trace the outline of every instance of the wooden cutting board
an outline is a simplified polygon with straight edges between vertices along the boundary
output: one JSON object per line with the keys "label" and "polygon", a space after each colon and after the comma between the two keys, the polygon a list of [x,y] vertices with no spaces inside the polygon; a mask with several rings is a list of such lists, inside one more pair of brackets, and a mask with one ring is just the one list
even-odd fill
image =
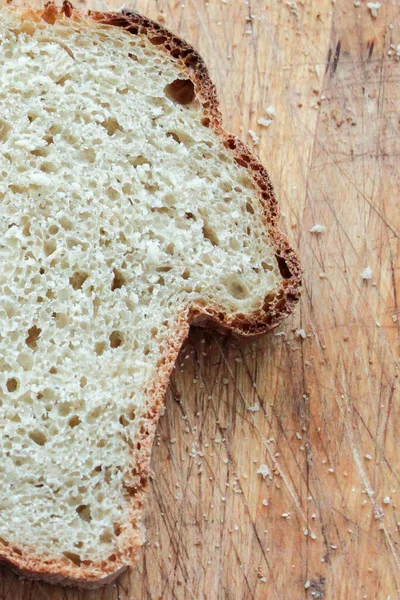
{"label": "wooden cutting board", "polygon": [[[146,516],[147,540],[136,569],[102,591],[86,592],[21,581],[4,567],[0,572],[0,600],[190,600],[295,600],[313,598],[349,600],[393,600],[400,597],[400,468],[398,443],[400,425],[399,364],[400,224],[399,199],[400,59],[396,54],[400,38],[400,5],[394,0],[382,0],[379,9],[351,0],[208,0],[138,0],[129,6],[161,21],[200,49],[219,90],[226,127],[247,140],[268,167],[283,209],[282,225],[300,253],[305,270],[303,299],[295,315],[275,333],[256,342],[241,343],[193,331],[181,355],[166,398],[167,408],[158,428],[152,463],[154,474]],[[120,8],[117,0],[108,4],[93,2],[91,8]],[[361,279],[366,266],[372,269],[372,279]],[[315,224],[325,225],[322,233],[309,233]],[[257,123],[260,117],[272,120],[268,128]],[[257,472],[265,464],[266,477]]]}

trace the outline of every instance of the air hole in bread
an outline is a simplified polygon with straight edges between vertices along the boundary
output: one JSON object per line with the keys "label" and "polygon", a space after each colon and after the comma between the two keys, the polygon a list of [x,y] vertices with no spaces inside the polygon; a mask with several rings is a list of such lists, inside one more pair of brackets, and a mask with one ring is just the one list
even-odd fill
{"label": "air hole in bread", "polygon": [[71,221],[67,216],[64,215],[59,218],[59,222],[63,229],[69,231],[69,230],[73,230],[73,224]]}
{"label": "air hole in bread", "polygon": [[290,279],[292,276],[292,274],[290,270],[284,257],[280,256],[277,253],[276,258],[278,265],[279,270],[282,277],[282,278],[286,279]]}
{"label": "air hole in bread", "polygon": [[109,136],[113,136],[117,131],[123,131],[123,129],[117,119],[113,118],[109,118],[98,124],[105,128]]}
{"label": "air hole in bread", "polygon": [[42,330],[34,325],[28,330],[28,334],[26,339],[25,342],[31,349],[36,350],[37,348],[38,339],[39,339]]}
{"label": "air hole in bread", "polygon": [[54,224],[55,225],[51,225],[48,229],[49,234],[50,232],[50,235],[55,235],[57,234],[59,230],[58,226]]}
{"label": "air hole in bread", "polygon": [[126,283],[124,275],[117,269],[113,269],[113,278],[111,286],[111,290],[114,291],[117,289],[121,289],[125,284]]}
{"label": "air hole in bread", "polygon": [[172,82],[166,86],[164,90],[167,97],[171,100],[177,104],[187,105],[193,102],[195,98],[195,90],[193,82],[189,79],[177,79]]}
{"label": "air hole in bread", "polygon": [[66,74],[56,81],[56,84],[62,86],[64,86],[66,81],[70,80],[72,78],[67,74]]}
{"label": "air hole in bread", "polygon": [[54,240],[44,241],[44,247],[43,245],[45,255],[48,256],[49,256],[55,252],[56,248],[56,243]]}
{"label": "air hole in bread", "polygon": [[235,157],[235,162],[239,165],[243,167],[247,167],[247,164],[243,159],[239,157]]}
{"label": "air hole in bread", "polygon": [[1,119],[0,120],[0,141],[3,142],[7,140],[9,136],[10,130],[11,132],[11,127],[8,123]]}
{"label": "air hole in bread", "polygon": [[182,278],[182,279],[186,280],[189,279],[190,275],[190,270],[187,268],[185,268],[181,276]]}
{"label": "air hole in bread", "polygon": [[47,161],[45,162],[43,162],[40,166],[40,170],[45,173],[54,173],[57,171],[57,167],[53,164]]}
{"label": "air hole in bread", "polygon": [[25,371],[29,371],[32,368],[33,364],[33,358],[32,353],[25,352],[21,352],[18,356],[18,364],[22,366]]}
{"label": "air hole in bread", "polygon": [[77,507],[76,511],[81,519],[86,522],[91,522],[92,520],[90,505],[86,505],[82,504]]}
{"label": "air hole in bread", "polygon": [[178,143],[181,143],[181,139],[180,138],[176,133],[172,131],[168,131],[166,134],[167,137],[171,137],[173,139]]}
{"label": "air hole in bread", "polygon": [[149,37],[150,42],[154,45],[160,45],[164,44],[167,40],[167,37],[163,35],[158,35],[150,38]]}
{"label": "air hole in bread", "polygon": [[235,274],[227,276],[223,279],[223,283],[232,297],[239,300],[242,300],[248,297],[249,293],[245,286]]}
{"label": "air hole in bread", "polygon": [[73,406],[70,402],[63,402],[58,405],[58,414],[59,412],[60,416],[65,417],[69,415],[71,413]]}
{"label": "air hole in bread", "polygon": [[54,317],[57,327],[61,329],[65,328],[68,324],[69,322],[69,318],[67,314],[61,313],[54,313]]}
{"label": "air hole in bread", "polygon": [[63,552],[63,555],[69,560],[77,566],[81,566],[81,556],[75,553],[69,552],[65,551],[67,552]]}
{"label": "air hole in bread", "polygon": [[112,534],[110,531],[106,531],[102,533],[100,537],[100,541],[106,544],[109,544],[112,540],[113,535]]}
{"label": "air hole in bread", "polygon": [[69,279],[70,284],[73,288],[74,290],[78,290],[82,288],[83,285],[89,276],[88,273],[81,271],[76,271]]}
{"label": "air hole in bread", "polygon": [[119,331],[113,331],[110,336],[109,339],[111,348],[113,349],[117,348],[121,346],[123,342],[123,334]]}
{"label": "air hole in bread", "polygon": [[211,242],[212,245],[217,246],[219,243],[218,236],[215,230],[210,226],[206,224],[204,224],[202,229],[203,231],[204,238]]}
{"label": "air hole in bread", "polygon": [[263,261],[262,260],[261,265],[265,272],[266,271],[273,271],[273,266],[265,261]]}
{"label": "air hole in bread", "polygon": [[95,345],[95,351],[98,356],[101,356],[104,352],[106,347],[106,343],[104,342],[97,342]]}
{"label": "air hole in bread", "polygon": [[82,421],[81,420],[77,415],[75,415],[69,419],[68,424],[71,428],[74,428],[80,425]]}
{"label": "air hole in bread", "polygon": [[8,392],[11,393],[15,392],[18,388],[18,380],[15,378],[9,378],[6,382],[6,387]]}
{"label": "air hole in bread", "polygon": [[29,433],[29,438],[36,444],[40,446],[44,446],[47,441],[47,437],[44,433],[37,429],[36,429]]}

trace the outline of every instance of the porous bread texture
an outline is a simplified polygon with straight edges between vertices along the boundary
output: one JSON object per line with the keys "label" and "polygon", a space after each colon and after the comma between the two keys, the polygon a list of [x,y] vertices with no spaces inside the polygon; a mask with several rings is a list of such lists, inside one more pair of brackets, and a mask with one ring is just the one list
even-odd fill
{"label": "porous bread texture", "polygon": [[230,315],[247,316],[262,310],[267,295],[273,296],[282,281],[273,245],[264,224],[263,209],[253,177],[214,132],[183,66],[146,37],[84,19],[58,19],[52,24],[24,17],[16,11],[1,11],[0,108],[0,466],[0,536],[4,546],[21,554],[70,564],[77,573],[84,567],[115,562],[116,567],[132,561],[132,546],[143,536],[131,505],[141,484],[140,463],[148,461],[149,445],[143,458],[142,436],[148,429],[155,382],[172,334],[181,342],[182,319],[187,321],[191,306],[213,306]]}

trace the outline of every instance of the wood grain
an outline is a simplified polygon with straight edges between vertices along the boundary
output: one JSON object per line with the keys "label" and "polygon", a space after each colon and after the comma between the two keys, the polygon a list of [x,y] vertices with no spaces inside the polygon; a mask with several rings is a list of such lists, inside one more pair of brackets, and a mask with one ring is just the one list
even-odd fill
{"label": "wood grain", "polygon": [[[113,585],[98,592],[85,592],[20,581],[4,567],[0,572],[0,600],[130,600],[147,599],[296,600],[304,598],[391,600],[400,597],[400,558],[399,553],[400,497],[398,436],[400,427],[399,362],[400,227],[399,190],[400,64],[395,52],[400,41],[400,8],[394,1],[384,0],[375,19],[364,1],[356,7],[352,0],[287,1],[245,0],[139,0],[128,5],[163,22],[195,45],[203,54],[219,90],[226,127],[252,143],[249,128],[261,138],[255,149],[268,167],[283,208],[282,224],[299,250],[305,269],[304,293],[298,312],[278,333],[255,342],[240,343],[193,331],[181,354],[166,400],[167,410],[160,423],[152,463],[154,469],[146,521],[148,539],[136,568]],[[272,105],[276,116],[268,129],[256,123]],[[326,232],[314,235],[308,231],[316,223],[325,225]],[[120,3],[91,3],[94,8],[120,8]],[[364,281],[361,275],[366,266],[372,267],[373,279]],[[265,463],[271,474],[264,479],[257,471]],[[307,332],[305,340],[295,332],[299,328]]]}

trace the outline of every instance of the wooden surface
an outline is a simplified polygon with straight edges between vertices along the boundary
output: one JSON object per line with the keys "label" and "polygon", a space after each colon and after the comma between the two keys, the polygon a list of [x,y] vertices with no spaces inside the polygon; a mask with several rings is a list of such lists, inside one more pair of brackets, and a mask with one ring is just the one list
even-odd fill
{"label": "wooden surface", "polygon": [[[278,330],[286,335],[272,335],[253,343],[238,343],[193,331],[183,350],[167,396],[167,410],[159,425],[152,463],[154,472],[146,520],[148,540],[136,569],[103,591],[83,592],[20,581],[4,567],[0,572],[0,600],[203,600],[294,600],[312,598],[351,600],[393,600],[400,597],[400,466],[397,440],[400,432],[399,359],[400,229],[399,196],[400,63],[396,53],[400,38],[400,8],[396,0],[383,0],[375,18],[363,0],[355,7],[352,0],[285,1],[273,0],[139,0],[130,5],[178,32],[202,52],[219,89],[226,126],[252,144],[249,128],[261,138],[256,150],[267,165],[283,208],[282,224],[300,253],[306,271],[303,299],[294,317]],[[256,123],[272,105],[276,116],[268,129]],[[327,231],[318,235],[308,231],[315,224],[324,224]],[[372,268],[372,279],[363,281],[361,275],[367,265]],[[271,474],[264,479],[257,471],[265,463]],[[294,332],[299,328],[305,330],[306,340]],[[122,6],[113,0],[109,8]]]}

